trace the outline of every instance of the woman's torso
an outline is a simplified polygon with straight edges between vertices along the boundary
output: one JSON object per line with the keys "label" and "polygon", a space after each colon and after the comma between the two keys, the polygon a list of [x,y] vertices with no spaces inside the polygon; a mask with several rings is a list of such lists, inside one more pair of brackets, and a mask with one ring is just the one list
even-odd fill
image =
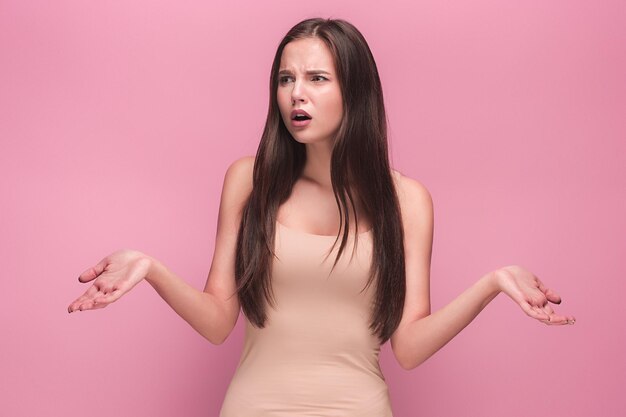
{"label": "woman's torso", "polygon": [[[292,205],[286,204],[279,210],[274,247],[277,258],[273,260],[272,285],[276,302],[275,308],[267,306],[268,319],[265,328],[255,328],[246,318],[245,341],[239,364],[226,394],[220,417],[249,416],[354,416],[391,417],[391,408],[386,384],[378,362],[380,344],[369,328],[375,291],[375,282],[364,290],[368,279],[372,253],[372,234],[366,222],[359,216],[359,233],[356,240],[353,232],[334,271],[330,273],[340,241],[324,261],[337,235],[311,233],[285,225],[281,219],[296,221]],[[325,226],[320,222],[318,230]]]}

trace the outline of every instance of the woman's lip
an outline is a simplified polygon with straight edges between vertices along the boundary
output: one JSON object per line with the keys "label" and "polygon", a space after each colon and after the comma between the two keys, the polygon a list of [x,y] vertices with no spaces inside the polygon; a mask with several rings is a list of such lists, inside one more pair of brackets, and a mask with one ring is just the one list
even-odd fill
{"label": "woman's lip", "polygon": [[292,120],[294,119],[296,115],[301,114],[302,114],[310,118],[312,117],[305,111],[301,109],[295,109],[297,110],[293,110],[290,115]]}
{"label": "woman's lip", "polygon": [[300,127],[307,126],[311,121],[311,119],[302,120],[298,120],[292,119],[291,122],[292,126],[296,127]]}

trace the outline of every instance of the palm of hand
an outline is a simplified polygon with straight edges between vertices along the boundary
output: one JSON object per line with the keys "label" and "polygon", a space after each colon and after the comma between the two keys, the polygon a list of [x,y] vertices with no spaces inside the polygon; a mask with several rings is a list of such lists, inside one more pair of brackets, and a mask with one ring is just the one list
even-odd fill
{"label": "palm of hand", "polygon": [[547,288],[539,279],[527,270],[519,266],[508,266],[498,270],[496,274],[500,289],[517,302],[526,314],[548,325],[559,324],[574,324],[575,318],[571,316],[557,315],[553,310],[549,302],[556,304],[560,304],[561,300],[560,296],[552,290]]}
{"label": "palm of hand", "polygon": [[68,312],[79,311],[102,308],[115,301],[131,289],[146,276],[150,263],[145,254],[132,250],[119,250],[101,260],[98,264],[86,270],[78,277],[79,281],[84,283],[95,279],[92,286],[86,290],[84,294],[72,302],[68,308]]}

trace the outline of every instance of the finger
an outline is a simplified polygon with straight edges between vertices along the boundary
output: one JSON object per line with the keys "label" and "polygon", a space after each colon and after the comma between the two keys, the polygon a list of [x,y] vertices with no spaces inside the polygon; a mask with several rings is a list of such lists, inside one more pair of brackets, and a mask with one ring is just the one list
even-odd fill
{"label": "finger", "polygon": [[110,293],[97,292],[90,297],[86,297],[77,302],[73,309],[70,305],[70,312],[78,310],[81,311],[97,309],[103,308],[112,302],[120,298],[122,294],[122,291],[118,289]]}
{"label": "finger", "polygon": [[551,323],[556,324],[562,325],[566,324],[570,324],[570,320],[567,316],[555,314],[551,314],[550,319]]}
{"label": "finger", "polygon": [[92,303],[90,302],[85,302],[78,307],[77,311],[85,311],[93,309]]}
{"label": "finger", "polygon": [[520,304],[521,308],[523,309],[526,314],[533,318],[540,320],[547,320],[550,318],[544,312],[540,312],[538,311],[526,301],[522,301]]}
{"label": "finger", "polygon": [[550,305],[547,305],[543,308],[546,313],[550,315],[550,320],[551,324],[556,324],[560,325],[569,324],[573,324],[575,323],[575,319],[571,316],[559,315],[555,313]]}
{"label": "finger", "polygon": [[560,316],[555,315],[550,305],[546,303],[545,305],[541,307],[541,310],[549,316],[548,323],[545,324],[564,324],[562,321]]}
{"label": "finger", "polygon": [[543,314],[544,316],[542,317],[547,317],[547,319],[536,318],[539,320],[539,321],[547,325],[551,324],[549,318],[549,316],[545,316],[545,312],[540,308],[536,306],[532,306],[532,308],[537,314],[541,315]]}
{"label": "finger", "polygon": [[550,305],[546,303],[542,308],[543,311],[550,316],[554,314],[554,311]]}
{"label": "finger", "polygon": [[110,291],[109,286],[111,284],[107,283],[106,283],[101,280],[96,280],[94,283],[94,287],[96,287],[99,292],[106,293]]}
{"label": "finger", "polygon": [[73,304],[70,308],[71,309],[70,312],[79,311],[81,311],[85,309],[87,305],[87,304],[90,300],[88,298],[84,298],[74,303]]}
{"label": "finger", "polygon": [[539,286],[539,288],[545,295],[547,299],[551,302],[556,304],[560,304],[562,300],[561,299],[561,298],[557,293],[552,290],[548,288],[537,278],[537,282]]}
{"label": "finger", "polygon": [[90,288],[86,290],[84,294],[73,302],[71,304],[69,308],[70,308],[70,312],[77,310],[80,304],[88,300],[93,299],[94,296],[99,292],[97,288],[95,286],[91,286]]}
{"label": "finger", "polygon": [[532,306],[532,309],[537,313],[539,317],[544,317],[542,318],[538,318],[538,320],[545,324],[549,325],[553,323],[550,322],[550,316],[544,311],[542,307],[538,306]]}
{"label": "finger", "polygon": [[85,270],[79,275],[78,280],[83,283],[93,280],[95,278],[103,272],[107,264],[107,258],[105,258],[94,266]]}
{"label": "finger", "polygon": [[69,308],[70,312],[77,311],[75,310],[80,310],[80,305],[85,303],[88,301],[92,300],[99,294],[101,294],[95,286],[91,286],[85,293],[71,304]]}
{"label": "finger", "polygon": [[117,289],[109,293],[101,295],[94,299],[95,303],[99,304],[102,303],[108,304],[113,302],[120,298],[123,292],[119,289]]}
{"label": "finger", "polygon": [[547,297],[549,301],[556,304],[560,304],[562,301],[561,297],[555,292],[553,290],[549,289],[548,289],[546,293],[546,299]]}
{"label": "finger", "polygon": [[105,303],[97,303],[93,300],[91,300],[81,305],[81,311],[91,310],[100,309],[105,307],[109,304]]}
{"label": "finger", "polygon": [[81,304],[85,302],[90,299],[90,297],[86,295],[83,295],[73,302],[72,303],[69,307],[70,312],[74,312],[73,311],[79,310]]}
{"label": "finger", "polygon": [[81,301],[78,306],[77,309],[81,311],[92,309],[96,306],[95,300],[103,295],[101,292],[96,292],[96,293],[89,297]]}

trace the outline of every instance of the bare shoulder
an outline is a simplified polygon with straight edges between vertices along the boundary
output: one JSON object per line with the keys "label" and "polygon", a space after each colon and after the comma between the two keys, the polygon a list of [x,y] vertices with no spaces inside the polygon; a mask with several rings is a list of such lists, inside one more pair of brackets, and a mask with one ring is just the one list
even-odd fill
{"label": "bare shoulder", "polygon": [[226,174],[227,176],[236,177],[238,181],[249,181],[252,186],[252,175],[254,166],[255,158],[254,156],[244,156],[237,159],[231,163],[227,170]]}
{"label": "bare shoulder", "polygon": [[432,197],[428,189],[419,181],[403,174],[398,171],[392,170],[396,183],[396,188],[400,205],[405,231],[411,233],[416,227],[421,228],[426,225],[432,228],[433,215],[433,202]]}
{"label": "bare shoulder", "polygon": [[428,205],[428,204],[432,205],[432,198],[428,189],[419,181],[403,174],[396,170],[392,170],[396,184],[398,196],[401,200],[401,204],[408,204],[408,209],[413,209],[421,207],[425,204]]}
{"label": "bare shoulder", "polygon": [[233,161],[228,168],[225,174],[224,183],[224,188],[223,192],[236,195],[235,200],[241,201],[246,200],[252,190],[253,182],[253,172],[255,157],[253,156],[244,156]]}

